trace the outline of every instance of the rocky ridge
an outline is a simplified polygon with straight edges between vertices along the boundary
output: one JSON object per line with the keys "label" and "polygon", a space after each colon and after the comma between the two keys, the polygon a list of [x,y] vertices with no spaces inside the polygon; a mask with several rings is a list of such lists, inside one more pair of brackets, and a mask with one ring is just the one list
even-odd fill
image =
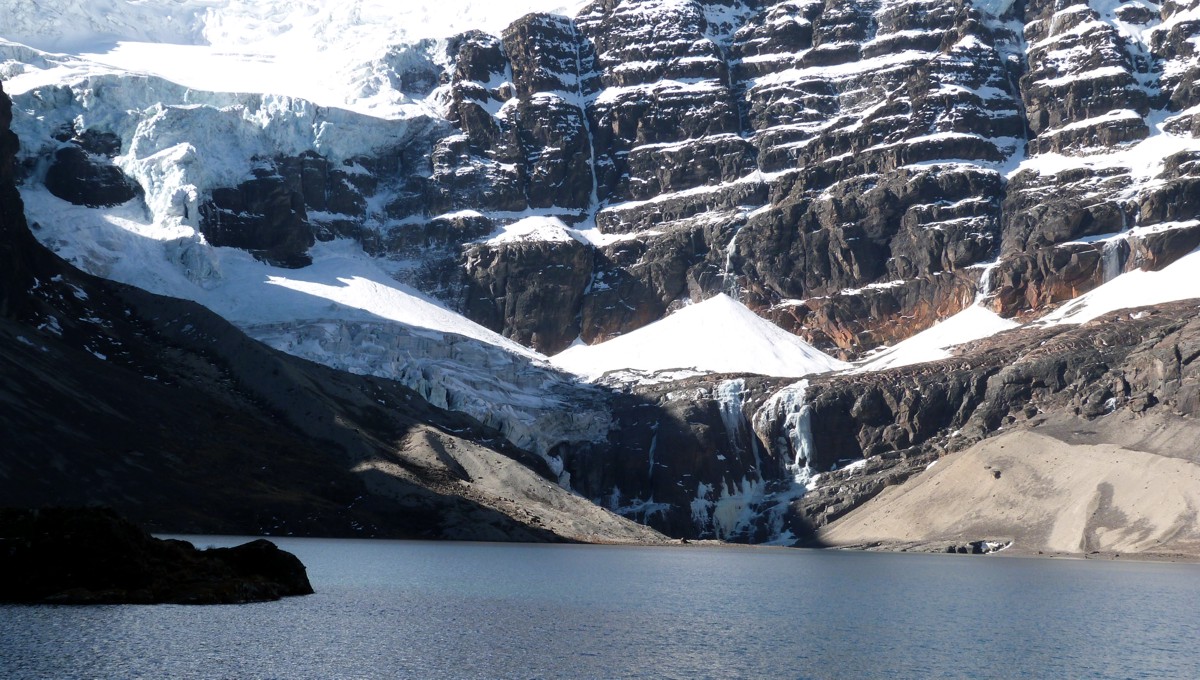
{"label": "rocky ridge", "polygon": [[[1161,268],[1195,246],[1193,98],[1195,7],[1185,3],[898,2],[592,2],[574,18],[529,14],[497,37],[470,32],[447,42],[444,54],[414,52],[410,87],[442,103],[445,118],[419,117],[391,126],[293,104],[204,94],[202,109],[167,107],[138,124],[115,117],[116,96],[102,93],[83,118],[63,119],[25,155],[32,180],[86,205],[108,205],[147,184],[157,197],[169,159],[155,158],[181,135],[155,136],[155,129],[200,128],[204,119],[234,135],[252,175],[240,181],[194,175],[191,198],[150,209],[195,223],[210,243],[245,248],[274,263],[303,267],[314,239],[355,238],[370,252],[397,260],[396,275],[484,325],[547,354],[575,341],[600,342],[654,321],[681,304],[727,291],[819,346],[849,356],[901,339],[968,305],[982,292],[1002,315],[1032,315],[1132,268]],[[532,213],[600,230],[598,239],[487,239],[499,228]],[[377,141],[357,146],[305,138],[279,143],[289,128],[312,116],[347,129],[381,129]],[[75,94],[39,92],[36,99],[60,107]],[[266,137],[244,125],[265,115],[270,121]],[[65,192],[63,177],[92,188],[77,196]],[[123,151],[114,168],[94,146]],[[46,105],[17,98],[35,112]],[[437,62],[448,62],[437,84]]]}

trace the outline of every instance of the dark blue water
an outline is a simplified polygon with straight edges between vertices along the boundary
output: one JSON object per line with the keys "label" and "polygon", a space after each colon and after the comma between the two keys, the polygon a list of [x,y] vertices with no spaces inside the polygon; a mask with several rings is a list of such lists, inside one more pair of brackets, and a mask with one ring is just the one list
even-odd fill
{"label": "dark blue water", "polygon": [[[1200,678],[1200,566],[1190,565],[782,550],[461,544],[301,539],[277,540],[307,563],[317,595],[273,603],[235,606],[0,607],[0,678],[834,678],[911,677]],[[220,539],[194,539],[200,546],[229,543]]]}

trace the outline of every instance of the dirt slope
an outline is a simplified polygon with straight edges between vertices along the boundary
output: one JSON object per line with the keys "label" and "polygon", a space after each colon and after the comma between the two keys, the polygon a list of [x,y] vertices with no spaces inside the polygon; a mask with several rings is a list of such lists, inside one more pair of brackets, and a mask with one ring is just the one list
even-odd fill
{"label": "dirt slope", "polygon": [[[1200,502],[1200,465],[1179,455],[1177,441],[1165,455],[1111,444],[1080,443],[1070,436],[1061,438],[1024,428],[987,439],[966,450],[947,456],[905,484],[891,487],[866,504],[825,528],[820,537],[830,545],[897,549],[938,550],[982,540],[1013,543],[1011,550],[1021,553],[1141,555],[1147,557],[1200,557],[1200,527],[1195,523]],[[1124,424],[1127,439],[1152,441],[1161,424],[1148,419]],[[1096,436],[1093,432],[1080,431],[1079,437]]]}

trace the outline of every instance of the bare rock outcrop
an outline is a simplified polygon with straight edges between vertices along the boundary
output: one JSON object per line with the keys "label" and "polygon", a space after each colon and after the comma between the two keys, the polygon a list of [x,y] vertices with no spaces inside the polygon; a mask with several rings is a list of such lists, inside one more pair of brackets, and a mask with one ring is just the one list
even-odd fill
{"label": "bare rock outcrop", "polygon": [[0,509],[0,601],[23,603],[84,604],[227,604],[268,601],[314,593],[301,560],[263,538],[232,548],[212,548],[201,551],[185,541],[156,539],[110,510],[100,508],[48,508],[39,510]]}

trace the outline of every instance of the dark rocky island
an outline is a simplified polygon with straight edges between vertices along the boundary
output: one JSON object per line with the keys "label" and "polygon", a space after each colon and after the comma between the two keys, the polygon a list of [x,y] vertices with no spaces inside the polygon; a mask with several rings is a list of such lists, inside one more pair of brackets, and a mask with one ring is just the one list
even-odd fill
{"label": "dark rocky island", "polygon": [[0,509],[0,602],[71,604],[228,604],[278,600],[283,597],[314,593],[300,559],[262,538],[233,548],[214,548],[202,551],[185,541],[156,539],[107,508],[51,508],[39,510]]}

